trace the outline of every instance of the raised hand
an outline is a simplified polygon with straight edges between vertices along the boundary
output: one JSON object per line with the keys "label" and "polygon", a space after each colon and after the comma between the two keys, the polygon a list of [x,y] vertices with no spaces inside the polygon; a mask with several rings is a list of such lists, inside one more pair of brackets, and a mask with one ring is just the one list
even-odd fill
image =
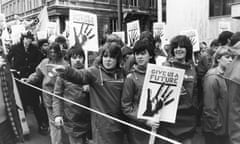
{"label": "raised hand", "polygon": [[[174,101],[174,98],[170,98],[170,96],[173,92],[173,90],[170,90],[170,86],[169,85],[161,84],[161,85],[154,97],[151,100],[151,90],[152,89],[148,88],[147,93],[148,97],[147,95],[147,107],[144,113],[143,112],[143,116],[152,116],[158,113],[163,107],[168,105]],[[164,86],[167,86],[165,90],[163,91],[161,95],[160,94],[160,93],[163,89]]]}
{"label": "raised hand", "polygon": [[[80,38],[80,44],[83,45],[87,42],[86,41],[91,39],[96,36],[94,35],[96,34],[91,33],[93,32],[93,28],[91,24],[83,23],[81,23],[81,26],[79,31],[77,35],[78,38]],[[74,32],[76,32],[75,26],[74,28]]]}

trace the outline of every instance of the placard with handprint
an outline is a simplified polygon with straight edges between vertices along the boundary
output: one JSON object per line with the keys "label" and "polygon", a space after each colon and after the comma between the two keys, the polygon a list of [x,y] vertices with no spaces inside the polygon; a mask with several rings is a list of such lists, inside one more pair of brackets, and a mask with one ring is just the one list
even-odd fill
{"label": "placard with handprint", "polygon": [[133,47],[135,43],[140,37],[140,31],[139,20],[135,20],[137,21],[134,21],[127,23],[127,34],[128,46],[132,48],[133,48]]}
{"label": "placard with handprint", "polygon": [[191,40],[193,47],[193,52],[199,51],[200,50],[199,43],[199,38],[198,31],[195,29],[189,29],[191,30],[186,30],[181,32],[180,34],[185,35]]}
{"label": "placard with handprint", "polygon": [[171,123],[175,123],[176,116],[179,98],[183,81],[185,70],[181,69],[173,68],[172,67],[160,66],[153,64],[148,64],[143,86],[140,100],[138,114],[138,118],[142,119],[155,121],[157,122],[162,121]]}
{"label": "placard with handprint", "polygon": [[162,39],[160,40],[165,40],[165,25],[167,24],[164,23],[156,22],[154,23],[153,24],[153,35],[154,37],[158,36]]}
{"label": "placard with handprint", "polygon": [[97,21],[97,16],[94,14],[86,12],[84,12],[76,10],[70,10],[69,26],[70,32],[69,38],[70,46],[75,45],[76,41],[75,36],[77,36],[80,44],[83,48],[84,50],[93,51],[98,51],[99,49],[98,40]]}

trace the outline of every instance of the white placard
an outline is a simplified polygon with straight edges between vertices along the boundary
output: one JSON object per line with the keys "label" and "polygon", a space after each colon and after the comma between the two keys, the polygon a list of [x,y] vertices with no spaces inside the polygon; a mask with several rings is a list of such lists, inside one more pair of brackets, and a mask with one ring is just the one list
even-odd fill
{"label": "white placard", "polygon": [[70,16],[69,21],[70,33],[69,38],[70,46],[73,46],[75,43],[75,36],[74,29],[76,30],[76,34],[78,38],[80,43],[82,46],[84,50],[93,51],[97,51],[99,50],[98,39],[98,32],[97,19],[97,15],[91,13],[79,11],[77,10],[70,10]]}
{"label": "white placard", "polygon": [[18,24],[20,25],[13,25],[11,26],[12,32],[11,36],[13,43],[13,44],[17,44],[15,43],[20,42],[21,34],[25,32],[25,26],[22,24]]}
{"label": "white placard", "polygon": [[218,30],[219,34],[224,31],[231,31],[231,23],[229,22],[223,21],[219,21]]}
{"label": "white placard", "polygon": [[57,23],[55,22],[48,22],[47,31],[48,38],[49,37],[53,36],[52,35],[56,36],[57,34]]}
{"label": "white placard", "polygon": [[154,24],[153,22],[153,35],[154,37],[159,36],[160,36],[161,40],[165,40],[165,30],[166,24],[164,23],[155,22]]}
{"label": "white placard", "polygon": [[193,47],[193,52],[199,51],[200,50],[199,43],[199,38],[198,33],[196,29],[189,29],[191,30],[186,30],[181,32],[180,34],[185,35],[191,40]]}
{"label": "white placard", "polygon": [[140,29],[139,20],[135,20],[137,21],[134,21],[127,23],[127,29],[128,45],[129,47],[133,48],[133,47],[135,43],[140,37]]}
{"label": "white placard", "polygon": [[142,91],[139,105],[138,118],[142,119],[155,121],[157,122],[162,121],[171,123],[175,123],[176,116],[178,105],[179,98],[183,81],[184,75],[185,70],[170,67],[160,66],[152,64],[148,64]]}
{"label": "white placard", "polygon": [[38,30],[37,35],[38,40],[43,39],[47,39],[48,38],[47,35],[47,31],[39,31]]}
{"label": "white placard", "polygon": [[123,31],[119,32],[112,32],[112,34],[114,34],[120,37],[123,42],[125,43],[125,32]]}

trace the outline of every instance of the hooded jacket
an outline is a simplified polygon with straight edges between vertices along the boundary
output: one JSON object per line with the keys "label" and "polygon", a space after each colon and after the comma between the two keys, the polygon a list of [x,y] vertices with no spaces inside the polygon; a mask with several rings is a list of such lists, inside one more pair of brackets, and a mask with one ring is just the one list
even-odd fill
{"label": "hooded jacket", "polygon": [[[64,128],[66,132],[67,133],[73,137],[81,137],[87,134],[90,130],[90,112],[73,104],[68,102],[64,102],[64,101],[58,98],[54,98],[53,101],[53,112],[54,117],[59,116],[63,116],[64,120]],[[89,101],[89,96],[88,92],[85,92],[82,85],[78,85],[63,79],[59,76],[56,81],[54,90],[54,94],[58,95],[75,102],[85,106],[89,107],[90,102]]]}
{"label": "hooded jacket", "polygon": [[184,64],[180,63],[174,59],[173,59],[163,64],[166,66],[168,66],[183,69],[185,70],[185,73],[183,83],[181,90],[178,107],[177,112],[176,120],[175,124],[165,124],[164,122],[164,127],[171,133],[176,136],[178,136],[184,134],[188,134],[193,135],[196,127],[197,121],[196,122],[197,110],[197,80],[196,71],[194,66],[192,63],[188,63]]}
{"label": "hooded jacket", "polygon": [[[28,79],[28,83],[32,84],[36,84],[42,81],[42,88],[47,91],[53,93],[54,89],[55,82],[56,80],[56,76],[51,77],[50,78],[49,73],[51,70],[45,65],[50,64],[55,64],[68,65],[68,63],[62,59],[58,60],[60,61],[54,62],[50,61],[49,58],[46,58],[41,61],[41,62],[37,67],[35,72],[30,75]],[[50,95],[44,92],[43,93],[43,100],[46,107],[52,109],[53,105],[52,106],[53,100],[53,96]],[[50,117],[51,120],[54,120],[54,116]]]}
{"label": "hooded jacket", "polygon": [[227,92],[227,87],[225,81],[223,77],[223,73],[220,72],[218,68],[213,68],[208,71],[204,78],[203,90],[204,94],[203,117],[203,130],[206,132],[211,132],[216,134],[217,135],[227,135],[228,133],[228,102],[229,100]]}
{"label": "hooded jacket", "polygon": [[[141,94],[143,86],[145,76],[146,72],[146,68],[134,65],[127,76],[126,80],[125,80],[123,89],[121,101],[122,105],[122,110],[123,112],[127,117],[129,121],[130,122],[135,125],[139,126],[145,129],[149,129],[146,124],[146,120],[138,119],[137,116]],[[129,143],[134,144],[144,144],[148,143],[149,139],[149,135],[143,132],[136,130],[132,128],[129,128]]]}
{"label": "hooded jacket", "polygon": [[[75,70],[71,67],[67,67],[66,72],[60,76],[65,79],[74,83],[82,85],[89,84],[90,88],[89,92],[90,96],[90,104],[91,108],[103,113],[110,115],[116,118],[122,119],[121,106],[121,93],[123,85],[124,79],[123,71],[119,69],[113,70],[108,70],[104,69],[101,65],[96,65],[98,66],[93,66],[85,70]],[[114,143],[118,144],[122,144],[122,140],[120,136],[110,137],[115,131],[122,135],[122,127],[120,123],[104,117],[98,114],[91,112],[91,118],[93,134],[93,140],[100,144],[110,144]],[[119,138],[119,141],[114,138]]]}

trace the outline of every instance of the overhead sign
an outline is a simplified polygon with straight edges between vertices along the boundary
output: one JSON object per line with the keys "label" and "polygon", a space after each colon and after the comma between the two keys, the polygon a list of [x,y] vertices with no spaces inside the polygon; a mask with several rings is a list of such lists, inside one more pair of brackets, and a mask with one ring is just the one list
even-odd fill
{"label": "overhead sign", "polygon": [[199,43],[199,37],[198,33],[196,29],[189,29],[191,30],[186,30],[181,32],[180,34],[185,35],[191,40],[193,47],[193,52],[199,51],[200,50]]}
{"label": "overhead sign", "polygon": [[133,47],[135,43],[140,37],[140,29],[139,20],[135,20],[137,21],[134,21],[127,23],[127,29],[128,45],[129,47],[133,48]]}
{"label": "overhead sign", "polygon": [[142,119],[155,121],[157,122],[162,121],[171,123],[175,123],[176,116],[178,105],[179,98],[183,81],[184,75],[185,70],[170,67],[154,65],[155,64],[148,64],[142,91],[139,105],[138,118]]}
{"label": "overhead sign", "polygon": [[69,38],[70,46],[72,46],[74,45],[76,41],[75,36],[75,32],[77,36],[79,40],[79,41],[82,46],[84,50],[93,51],[98,51],[99,47],[98,42],[98,33],[97,16],[94,14],[86,12],[84,12],[76,10],[70,10],[70,14],[69,23],[70,33]]}

